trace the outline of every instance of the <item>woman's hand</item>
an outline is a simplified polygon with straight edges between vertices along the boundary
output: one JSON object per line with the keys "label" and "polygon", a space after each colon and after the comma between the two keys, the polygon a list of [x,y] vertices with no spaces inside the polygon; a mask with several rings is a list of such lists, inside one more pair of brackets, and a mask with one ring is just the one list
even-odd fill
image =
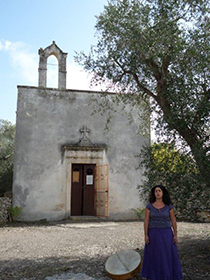
{"label": "woman's hand", "polygon": [[149,244],[149,238],[147,234],[145,237],[145,244],[149,245],[147,244]]}
{"label": "woman's hand", "polygon": [[174,235],[173,240],[173,241],[175,244],[179,242],[178,241],[177,235]]}

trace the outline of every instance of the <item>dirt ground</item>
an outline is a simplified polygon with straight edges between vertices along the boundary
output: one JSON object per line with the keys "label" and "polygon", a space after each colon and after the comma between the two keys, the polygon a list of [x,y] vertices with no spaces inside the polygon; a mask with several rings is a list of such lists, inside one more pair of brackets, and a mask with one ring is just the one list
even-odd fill
{"label": "dirt ground", "polygon": [[[128,222],[107,222],[99,221],[77,222],[67,221],[69,222],[33,223],[29,224],[25,223],[5,224],[0,226],[0,279],[30,280],[55,279],[95,279],[106,280],[110,279],[107,275],[105,269],[105,261],[114,253],[121,250],[131,249],[136,250],[143,256],[144,243],[143,222],[138,221]],[[178,236],[179,238],[178,249],[183,272],[184,280],[210,280],[210,224],[200,223],[194,223],[178,222]],[[133,278],[136,280],[141,279],[140,273]],[[83,278],[78,277],[83,274]]]}

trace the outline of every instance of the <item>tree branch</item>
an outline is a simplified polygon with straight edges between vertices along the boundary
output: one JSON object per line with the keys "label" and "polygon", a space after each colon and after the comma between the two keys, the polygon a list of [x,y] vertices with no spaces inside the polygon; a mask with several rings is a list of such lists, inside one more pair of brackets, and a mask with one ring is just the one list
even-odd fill
{"label": "tree branch", "polygon": [[137,74],[132,72],[133,71],[127,70],[125,70],[123,66],[114,58],[113,59],[115,62],[123,71],[122,75],[120,77],[121,80],[123,76],[127,74],[129,74],[133,76],[139,88],[141,89],[148,95],[155,99],[156,96],[148,89],[143,85],[140,83],[138,78]]}
{"label": "tree branch", "polygon": [[130,73],[132,74],[139,88],[141,89],[148,95],[156,100],[156,95],[154,94],[147,88],[142,84],[140,83],[138,77],[136,73],[132,73],[134,74]]}
{"label": "tree branch", "polygon": [[152,71],[155,78],[157,82],[160,81],[161,77],[161,73],[160,73],[158,65],[156,64],[152,58],[148,59],[146,59],[145,62],[150,68]]}
{"label": "tree branch", "polygon": [[[168,54],[162,64],[161,69],[163,71],[161,71],[165,78],[166,74],[166,73],[168,69],[170,62],[171,56],[169,55]],[[171,49],[170,47],[169,49]]]}
{"label": "tree branch", "polygon": [[209,114],[209,110],[208,107],[207,107],[210,101],[210,90],[207,90],[205,86],[203,86],[203,89],[204,91],[202,100],[199,102],[195,115],[194,120],[193,118],[192,125],[194,126],[200,123],[201,122],[201,118],[207,116]]}

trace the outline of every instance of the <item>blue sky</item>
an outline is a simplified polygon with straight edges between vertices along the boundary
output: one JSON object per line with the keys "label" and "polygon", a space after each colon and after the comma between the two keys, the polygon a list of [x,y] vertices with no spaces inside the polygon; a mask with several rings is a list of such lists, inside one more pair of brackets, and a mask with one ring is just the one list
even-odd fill
{"label": "blue sky", "polygon": [[[38,86],[38,61],[39,63],[38,49],[48,47],[54,40],[63,51],[68,53],[67,65],[67,88],[78,89],[88,89],[90,78],[74,61],[73,57],[75,51],[82,51],[89,52],[91,44],[95,44],[98,40],[94,37],[95,31],[94,27],[96,22],[95,16],[100,14],[107,3],[107,0],[61,0],[57,1],[53,0],[1,0],[0,3],[0,119],[5,119],[15,123],[16,118],[15,114],[17,99],[17,85]],[[54,75],[56,70],[56,66],[49,66],[48,73],[49,75],[48,86],[56,86]],[[52,64],[56,63],[53,56],[48,62]]]}

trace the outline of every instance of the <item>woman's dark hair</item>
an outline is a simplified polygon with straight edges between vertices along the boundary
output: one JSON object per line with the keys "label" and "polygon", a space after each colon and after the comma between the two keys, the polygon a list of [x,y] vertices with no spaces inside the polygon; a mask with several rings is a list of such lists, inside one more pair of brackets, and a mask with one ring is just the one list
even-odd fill
{"label": "woman's dark hair", "polygon": [[157,185],[155,186],[151,189],[149,197],[149,201],[150,203],[154,203],[156,200],[155,194],[155,190],[156,188],[160,188],[161,189],[163,193],[163,197],[162,199],[164,203],[165,204],[167,205],[172,204],[170,197],[170,195],[166,188],[162,185]]}

